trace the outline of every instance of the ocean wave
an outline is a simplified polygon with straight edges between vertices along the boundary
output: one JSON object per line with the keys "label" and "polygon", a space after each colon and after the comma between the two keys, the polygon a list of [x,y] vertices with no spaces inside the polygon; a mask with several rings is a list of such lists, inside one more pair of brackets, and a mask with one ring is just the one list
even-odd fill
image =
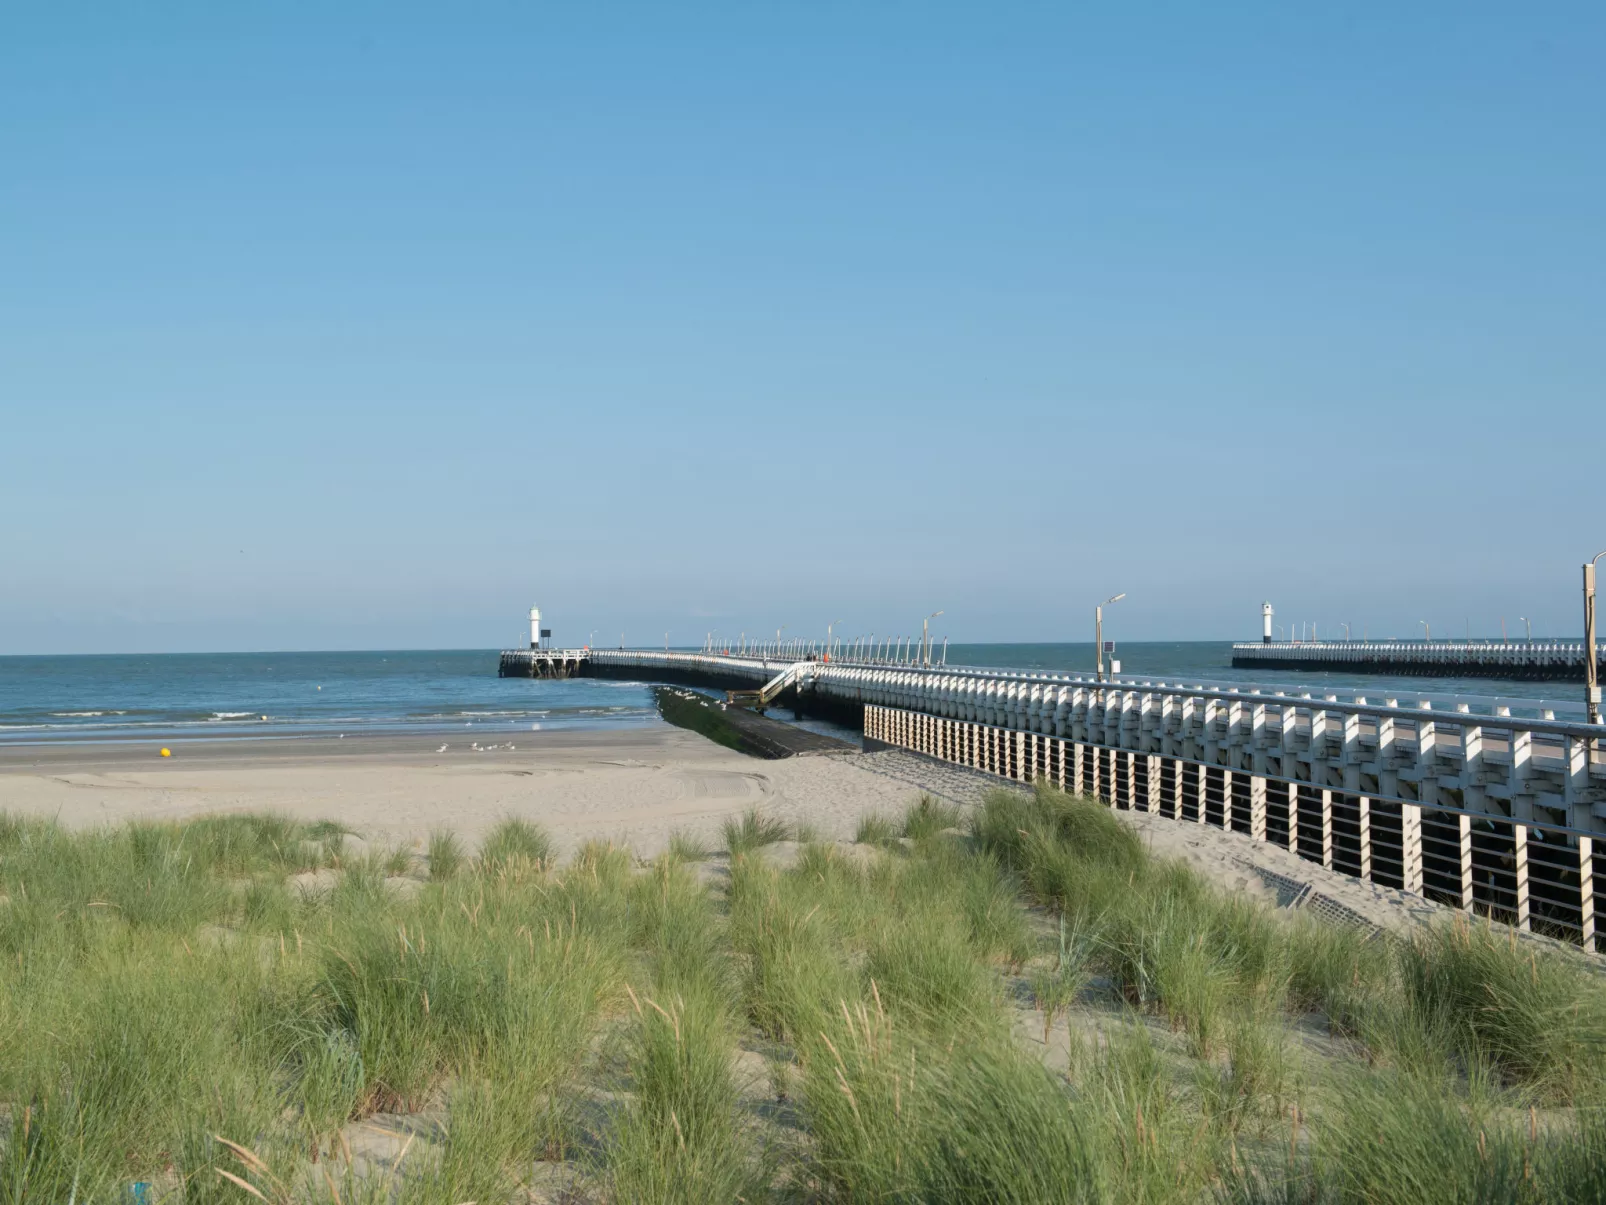
{"label": "ocean wave", "polygon": [[213,721],[218,721],[234,719],[258,718],[262,713],[242,711],[238,712],[212,712],[209,718]]}
{"label": "ocean wave", "polygon": [[113,716],[126,715],[130,713],[125,710],[90,710],[84,711],[50,712],[51,716],[61,718],[79,718]]}

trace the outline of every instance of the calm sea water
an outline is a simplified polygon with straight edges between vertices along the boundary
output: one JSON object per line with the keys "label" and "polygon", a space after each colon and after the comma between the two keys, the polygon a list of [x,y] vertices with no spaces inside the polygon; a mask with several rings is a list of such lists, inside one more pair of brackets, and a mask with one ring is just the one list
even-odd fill
{"label": "calm sea water", "polygon": [[[187,735],[227,735],[244,739],[343,732],[349,734],[435,730],[493,734],[561,727],[647,723],[655,716],[650,693],[642,685],[590,680],[551,681],[497,678],[497,651],[407,651],[393,652],[0,657],[0,741],[177,739]],[[1322,688],[1398,689],[1401,694],[1459,694],[1554,702],[1559,712],[1574,707],[1581,689],[1558,684],[1231,670],[1228,642],[1128,643],[1117,647],[1123,674],[1179,680]],[[948,647],[948,664],[1057,671],[1088,671],[1094,663],[1092,643],[955,645]]]}
{"label": "calm sea water", "polygon": [[76,739],[173,739],[188,735],[224,735],[253,738],[330,733],[365,734],[433,729],[493,733],[650,722],[656,714],[648,690],[641,685],[582,679],[559,681],[497,678],[497,651],[403,651],[399,652],[202,654],[0,657],[0,742]]}

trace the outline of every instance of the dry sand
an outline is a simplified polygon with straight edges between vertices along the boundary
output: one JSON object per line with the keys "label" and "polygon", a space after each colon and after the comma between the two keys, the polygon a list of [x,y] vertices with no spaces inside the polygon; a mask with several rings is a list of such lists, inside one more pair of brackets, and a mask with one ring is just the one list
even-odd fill
{"label": "dry sand", "polygon": [[545,826],[565,853],[590,838],[614,839],[647,857],[661,850],[677,827],[713,839],[723,818],[755,805],[791,823],[810,823],[825,837],[851,836],[861,814],[874,810],[901,810],[918,788],[856,767],[848,758],[802,757],[776,761],[754,760],[664,723],[636,727],[523,734],[498,741],[415,735],[386,738],[189,742],[164,760],[153,745],[41,745],[0,749],[0,811],[53,817],[73,828],[143,819],[176,820],[208,813],[278,811],[304,820],[336,819],[373,843],[420,846],[435,828],[449,828],[474,843],[502,817],[521,816]]}

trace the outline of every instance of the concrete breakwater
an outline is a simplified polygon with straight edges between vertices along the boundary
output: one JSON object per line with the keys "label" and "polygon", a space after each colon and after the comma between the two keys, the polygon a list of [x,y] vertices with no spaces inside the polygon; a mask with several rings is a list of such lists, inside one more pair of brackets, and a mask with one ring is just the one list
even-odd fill
{"label": "concrete breakwater", "polygon": [[[1279,669],[1311,671],[1337,670],[1367,674],[1413,676],[1505,678],[1515,680],[1584,682],[1585,678],[1585,644],[1581,641],[1540,640],[1493,643],[1429,641],[1307,641],[1233,644],[1232,665],[1236,668]],[[1597,645],[1597,655],[1606,660],[1606,648]]]}
{"label": "concrete breakwater", "polygon": [[890,666],[632,650],[591,650],[576,668],[580,673],[749,690],[791,673],[785,704],[855,726],[869,738],[1024,782],[1042,777],[1121,807],[1155,812],[1183,822],[1212,824],[1285,847],[1341,872],[1564,937],[1593,950],[1596,942],[1595,877],[1606,865],[1597,839],[1606,835],[1606,729],[1497,702],[1365,696],[1351,692],[1297,693],[1228,686],[910,665]]}

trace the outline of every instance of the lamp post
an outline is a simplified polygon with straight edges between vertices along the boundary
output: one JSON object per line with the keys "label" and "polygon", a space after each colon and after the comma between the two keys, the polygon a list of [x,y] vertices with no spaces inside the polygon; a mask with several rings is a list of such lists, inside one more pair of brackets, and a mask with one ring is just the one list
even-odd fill
{"label": "lamp post", "polygon": [[1532,643],[1531,622],[1527,617],[1519,617],[1519,621],[1525,623],[1526,639],[1528,643]]}
{"label": "lamp post", "polygon": [[1096,680],[1105,681],[1102,633],[1102,607],[1120,601],[1127,595],[1124,591],[1107,599],[1096,607],[1095,617],[1096,621]]}
{"label": "lamp post", "polygon": [[1592,725],[1600,722],[1601,690],[1599,686],[1595,642],[1595,590],[1596,562],[1606,555],[1605,549],[1583,566],[1583,578],[1585,618],[1584,638],[1585,642],[1584,658],[1586,673],[1586,721]]}
{"label": "lamp post", "polygon": [[1430,642],[1431,640],[1431,629],[1427,620],[1419,620],[1419,624],[1424,627],[1425,636],[1424,637],[1425,641]]}
{"label": "lamp post", "polygon": [[788,625],[782,625],[777,629],[776,642],[776,655],[778,659],[781,655],[781,634]]}
{"label": "lamp post", "polygon": [[944,614],[944,610],[938,610],[927,617],[923,620],[922,651],[922,665],[930,665],[929,620]]}
{"label": "lamp post", "polygon": [[841,618],[828,623],[827,635],[827,639],[823,658],[825,662],[829,662],[831,653],[832,643],[832,632],[836,623],[842,622]]}

